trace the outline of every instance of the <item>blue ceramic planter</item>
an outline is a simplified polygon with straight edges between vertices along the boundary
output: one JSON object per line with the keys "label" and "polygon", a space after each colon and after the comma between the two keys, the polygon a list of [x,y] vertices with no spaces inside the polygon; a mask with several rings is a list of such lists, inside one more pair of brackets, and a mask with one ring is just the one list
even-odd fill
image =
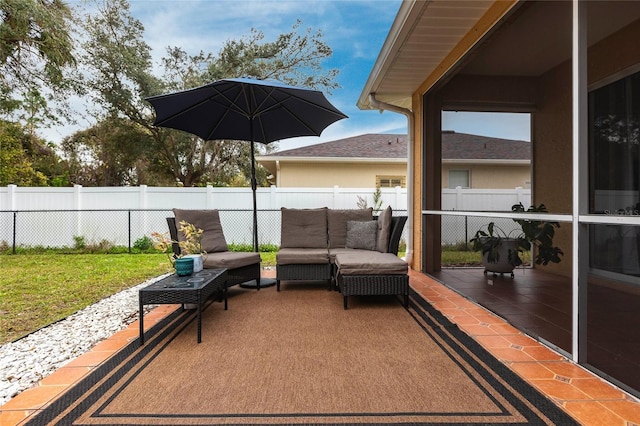
{"label": "blue ceramic planter", "polygon": [[185,276],[193,274],[194,263],[193,258],[179,258],[175,260],[175,264],[176,274],[179,276]]}

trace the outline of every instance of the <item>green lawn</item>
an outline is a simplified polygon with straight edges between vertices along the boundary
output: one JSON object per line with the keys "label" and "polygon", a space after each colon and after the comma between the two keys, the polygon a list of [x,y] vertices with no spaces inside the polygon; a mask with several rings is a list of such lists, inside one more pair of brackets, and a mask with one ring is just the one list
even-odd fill
{"label": "green lawn", "polygon": [[[1,255],[2,271],[0,278],[0,344],[14,340],[49,324],[64,318],[106,297],[172,270],[165,254],[28,254],[8,255]],[[275,265],[275,252],[261,253],[264,266]]]}
{"label": "green lawn", "polygon": [[[64,318],[108,296],[141,283],[148,279],[172,271],[165,254],[61,254],[21,254],[15,255],[5,254],[0,257],[3,272],[0,276],[0,344],[14,340],[49,324]],[[443,264],[460,266],[479,264],[479,253],[470,252],[443,251]],[[268,267],[275,266],[275,252],[261,252],[262,265]]]}
{"label": "green lawn", "polygon": [[82,254],[39,254],[37,255],[5,255],[1,257],[3,273],[0,278],[0,344],[13,340],[63,318],[108,296],[169,271],[170,267],[165,254],[110,254],[104,255]]}

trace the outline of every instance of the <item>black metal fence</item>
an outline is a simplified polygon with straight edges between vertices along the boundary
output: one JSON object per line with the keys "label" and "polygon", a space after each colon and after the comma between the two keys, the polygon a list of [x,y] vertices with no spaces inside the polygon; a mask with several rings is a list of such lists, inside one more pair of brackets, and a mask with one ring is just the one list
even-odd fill
{"label": "black metal fence", "polygon": [[[51,248],[74,247],[80,240],[87,244],[96,245],[103,243],[113,246],[125,246],[130,250],[138,240],[155,232],[168,232],[166,217],[173,217],[173,211],[162,209],[115,209],[113,210],[36,210],[0,211],[0,245],[15,252],[17,247],[42,247]],[[252,210],[247,210],[219,210],[222,225],[227,243],[252,246]],[[281,229],[281,209],[269,210],[258,210],[258,237],[260,245],[267,244],[279,246]],[[394,214],[405,215],[406,211],[397,210]]]}
{"label": "black metal fence", "polygon": [[443,215],[441,223],[442,246],[461,246],[468,244],[478,230],[482,228],[486,232],[486,225],[491,222],[494,222],[495,226],[508,235],[515,236],[514,234],[520,227],[512,219],[500,218],[460,216],[451,216]]}

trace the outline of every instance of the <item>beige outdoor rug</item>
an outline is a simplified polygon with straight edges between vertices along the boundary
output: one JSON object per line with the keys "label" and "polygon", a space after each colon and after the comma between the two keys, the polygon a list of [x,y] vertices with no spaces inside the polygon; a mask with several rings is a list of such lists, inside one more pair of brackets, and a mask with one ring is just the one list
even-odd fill
{"label": "beige outdoor rug", "polygon": [[351,297],[349,310],[343,310],[341,294],[327,290],[325,283],[284,283],[280,293],[273,286],[259,291],[230,288],[229,311],[224,311],[221,303],[210,303],[203,315],[202,344],[196,344],[196,321],[193,311],[177,314],[148,333],[144,348],[134,342],[34,418],[29,424],[122,425],[303,424],[492,424],[576,424],[556,406],[511,372],[416,295],[412,294],[410,307],[407,311],[395,297]]}

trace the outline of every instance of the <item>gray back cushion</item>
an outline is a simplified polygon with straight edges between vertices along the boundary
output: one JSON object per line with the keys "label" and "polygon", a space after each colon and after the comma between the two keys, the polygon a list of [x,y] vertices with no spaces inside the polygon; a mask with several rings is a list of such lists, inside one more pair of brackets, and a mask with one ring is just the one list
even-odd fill
{"label": "gray back cushion", "polygon": [[[197,228],[203,229],[202,241],[202,247],[205,252],[212,253],[228,251],[228,248],[220,221],[218,210],[189,210],[173,208],[177,228],[180,229],[180,221],[185,221],[192,224]],[[178,241],[185,241],[184,234],[178,231]]]}
{"label": "gray back cushion", "polygon": [[286,248],[322,248],[326,249],[328,247],[327,230],[327,207],[316,209],[295,209],[281,208],[282,217],[281,224],[281,247]]}
{"label": "gray back cushion", "polygon": [[368,209],[348,210],[328,210],[328,224],[329,246],[331,248],[343,248],[346,246],[347,230],[347,221],[369,221],[373,220],[372,212],[373,208],[366,208]]}
{"label": "gray back cushion", "polygon": [[390,205],[386,210],[381,211],[378,217],[378,224],[377,239],[376,250],[382,253],[386,253],[388,251],[388,247],[390,238],[391,230],[392,209]]}

